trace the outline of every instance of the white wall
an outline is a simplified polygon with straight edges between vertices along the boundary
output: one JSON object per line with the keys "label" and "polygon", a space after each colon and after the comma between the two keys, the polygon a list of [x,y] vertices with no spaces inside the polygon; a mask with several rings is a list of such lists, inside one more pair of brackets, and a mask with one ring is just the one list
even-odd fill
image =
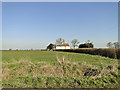
{"label": "white wall", "polygon": [[70,46],[66,46],[66,49],[70,49]]}
{"label": "white wall", "polygon": [[70,49],[70,47],[68,46],[56,46],[56,49]]}

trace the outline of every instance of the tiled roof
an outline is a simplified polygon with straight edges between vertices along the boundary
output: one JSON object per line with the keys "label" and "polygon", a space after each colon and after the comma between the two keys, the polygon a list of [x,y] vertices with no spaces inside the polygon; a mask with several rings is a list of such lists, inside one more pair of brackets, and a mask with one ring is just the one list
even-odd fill
{"label": "tiled roof", "polygon": [[67,43],[63,44],[56,44],[56,46],[69,46],[69,44]]}

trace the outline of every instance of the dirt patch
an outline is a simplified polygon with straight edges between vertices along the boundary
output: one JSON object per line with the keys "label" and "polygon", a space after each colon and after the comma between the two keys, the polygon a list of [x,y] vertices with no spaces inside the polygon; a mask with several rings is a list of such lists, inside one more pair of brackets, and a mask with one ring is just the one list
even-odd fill
{"label": "dirt patch", "polygon": [[107,66],[108,71],[109,70],[112,70],[114,68],[112,67],[114,66],[111,65]]}
{"label": "dirt patch", "polygon": [[94,76],[99,75],[100,71],[97,69],[96,69],[89,68],[85,70],[84,76]]}

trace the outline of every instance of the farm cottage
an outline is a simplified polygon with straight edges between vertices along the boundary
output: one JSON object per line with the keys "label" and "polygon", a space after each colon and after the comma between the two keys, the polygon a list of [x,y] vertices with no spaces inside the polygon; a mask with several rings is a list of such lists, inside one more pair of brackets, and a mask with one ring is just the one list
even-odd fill
{"label": "farm cottage", "polygon": [[70,47],[68,43],[63,43],[65,44],[56,44],[56,47],[54,48],[59,49],[70,49]]}

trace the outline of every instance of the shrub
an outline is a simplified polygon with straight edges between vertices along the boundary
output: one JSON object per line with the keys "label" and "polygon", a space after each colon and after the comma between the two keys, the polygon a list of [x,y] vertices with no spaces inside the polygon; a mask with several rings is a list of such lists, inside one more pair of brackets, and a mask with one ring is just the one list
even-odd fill
{"label": "shrub", "polygon": [[85,44],[81,44],[80,43],[79,48],[93,48],[95,46],[91,43],[86,43]]}

